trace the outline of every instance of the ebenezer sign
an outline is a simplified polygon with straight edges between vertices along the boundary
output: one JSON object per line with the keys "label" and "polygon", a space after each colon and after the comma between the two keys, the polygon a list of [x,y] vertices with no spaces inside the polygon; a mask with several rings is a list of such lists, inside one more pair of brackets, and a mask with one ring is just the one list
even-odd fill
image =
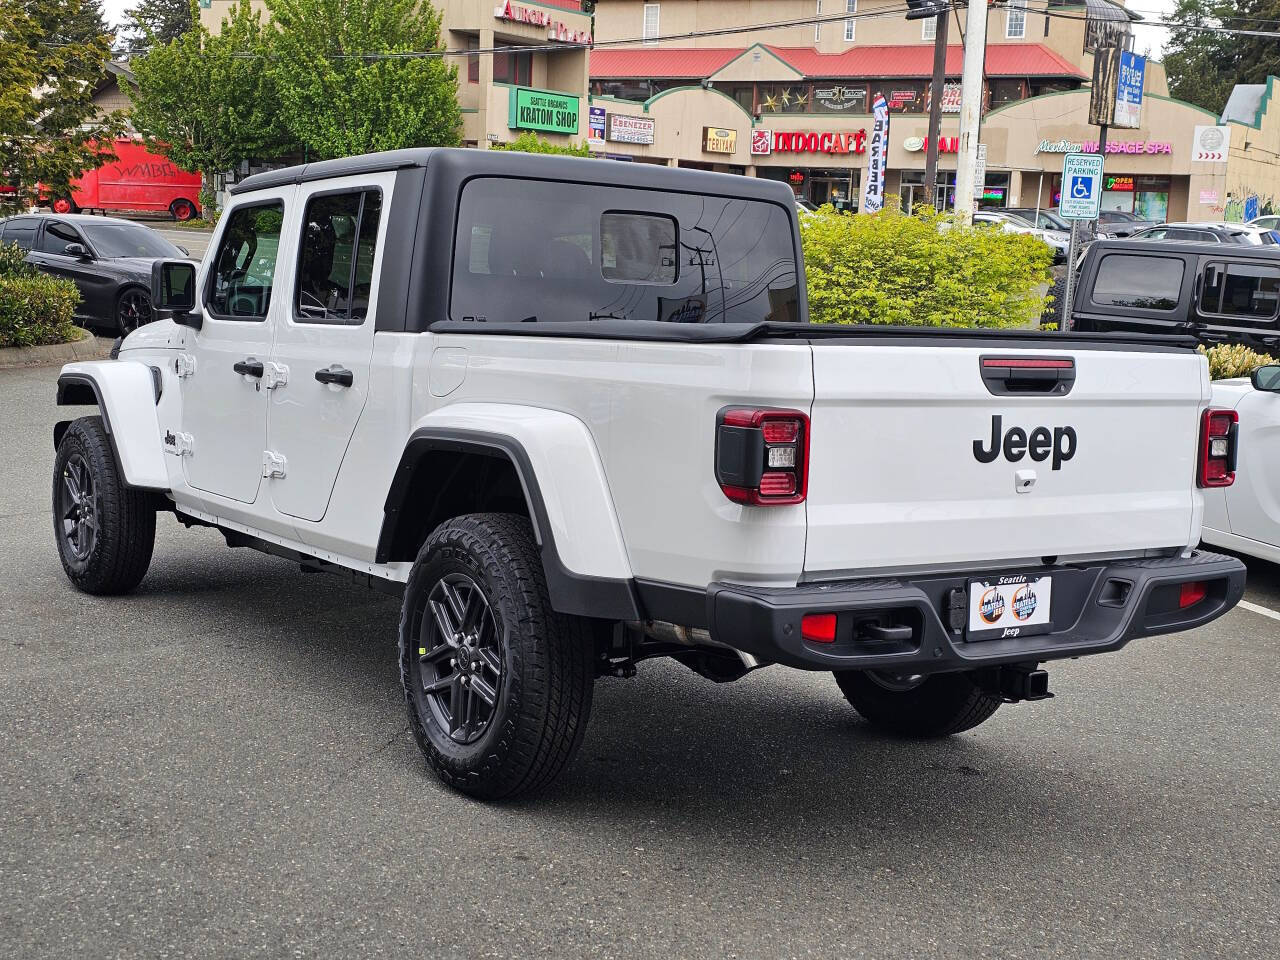
{"label": "ebenezer sign", "polygon": [[575,96],[534,89],[516,87],[510,90],[509,127],[513,129],[536,130],[571,135],[578,134],[579,98]]}

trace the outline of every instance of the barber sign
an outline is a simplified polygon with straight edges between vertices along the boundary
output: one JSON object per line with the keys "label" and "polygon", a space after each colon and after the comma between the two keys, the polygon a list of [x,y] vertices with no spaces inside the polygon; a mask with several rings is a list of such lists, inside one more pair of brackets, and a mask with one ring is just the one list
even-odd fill
{"label": "barber sign", "polygon": [[889,112],[887,102],[883,95],[877,94],[873,103],[873,125],[868,148],[869,162],[861,211],[867,213],[878,212],[883,209],[889,126]]}

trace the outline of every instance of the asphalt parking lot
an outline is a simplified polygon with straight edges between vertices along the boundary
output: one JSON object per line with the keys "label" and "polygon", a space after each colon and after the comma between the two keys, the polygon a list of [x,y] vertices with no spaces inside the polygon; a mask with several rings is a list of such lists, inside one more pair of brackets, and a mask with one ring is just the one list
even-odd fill
{"label": "asphalt parking lot", "polygon": [[[1004,708],[982,728],[942,743],[901,743],[871,733],[844,702],[830,676],[771,668],[717,687],[675,664],[644,663],[636,680],[601,680],[586,744],[566,777],[548,795],[489,807],[447,792],[428,772],[407,731],[395,661],[396,602],[257,553],[225,548],[219,535],[162,518],[152,570],[134,597],[100,600],[75,593],[64,580],[53,547],[49,503],[56,368],[0,371],[5,455],[0,470],[0,684],[4,729],[0,750],[0,955],[15,957],[743,957],[1275,957],[1280,920],[1280,622],[1245,608],[1194,634],[1138,642],[1119,654],[1052,666],[1053,701]],[[1280,610],[1280,568],[1258,563],[1251,571],[1251,601]]]}

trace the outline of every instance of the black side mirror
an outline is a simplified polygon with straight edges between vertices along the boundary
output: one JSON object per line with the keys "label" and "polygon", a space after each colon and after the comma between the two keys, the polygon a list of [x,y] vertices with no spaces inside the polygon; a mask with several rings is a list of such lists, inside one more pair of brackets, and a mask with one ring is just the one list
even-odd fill
{"label": "black side mirror", "polygon": [[1271,364],[1262,366],[1254,370],[1250,377],[1253,388],[1260,391],[1280,393],[1280,365]]}
{"label": "black side mirror", "polygon": [[91,260],[92,258],[87,249],[81,243],[70,243],[65,246],[63,253],[68,256],[74,257],[80,260]]}
{"label": "black side mirror", "polygon": [[153,311],[171,312],[176,323],[198,329],[202,327],[202,316],[196,309],[196,264],[185,260],[157,260],[153,263],[151,278],[151,294]]}

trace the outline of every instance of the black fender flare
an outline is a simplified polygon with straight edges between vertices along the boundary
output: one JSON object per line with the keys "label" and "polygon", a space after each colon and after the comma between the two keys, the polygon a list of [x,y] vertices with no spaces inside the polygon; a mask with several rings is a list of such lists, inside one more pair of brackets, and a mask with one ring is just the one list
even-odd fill
{"label": "black fender flare", "polygon": [[535,539],[539,547],[552,606],[557,612],[606,620],[641,620],[641,605],[634,580],[597,577],[570,572],[564,565],[555,544],[537,477],[527,452],[516,439],[499,434],[438,427],[419,429],[412,434],[406,444],[387,494],[375,560],[381,564],[388,561],[401,511],[408,497],[415,465],[430,452],[449,451],[495,457],[507,460],[513,467],[522,489],[531,520]]}

